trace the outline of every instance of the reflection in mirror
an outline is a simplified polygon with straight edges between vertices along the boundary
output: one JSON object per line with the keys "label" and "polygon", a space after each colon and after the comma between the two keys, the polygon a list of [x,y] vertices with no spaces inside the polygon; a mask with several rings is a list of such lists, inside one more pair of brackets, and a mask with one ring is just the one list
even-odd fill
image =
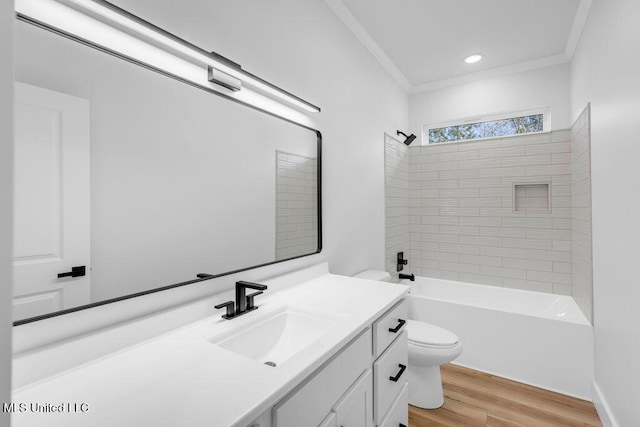
{"label": "reflection in mirror", "polygon": [[14,289],[14,320],[21,320],[195,280],[198,273],[218,275],[314,253],[320,251],[318,167],[320,147],[318,132],[230,101],[32,25],[17,20],[15,57],[16,75],[16,115]]}

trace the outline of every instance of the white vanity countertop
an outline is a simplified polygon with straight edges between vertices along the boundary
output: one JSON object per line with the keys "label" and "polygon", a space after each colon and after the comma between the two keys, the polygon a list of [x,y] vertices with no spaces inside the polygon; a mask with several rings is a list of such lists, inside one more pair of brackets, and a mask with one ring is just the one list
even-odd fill
{"label": "white vanity countertop", "polygon": [[[13,412],[12,423],[14,427],[97,426],[201,426],[216,427],[233,426],[244,427],[283,397],[297,384],[328,360],[331,356],[404,296],[409,287],[326,274],[279,292],[266,293],[256,299],[259,309],[233,320],[224,320],[218,315],[181,328],[159,337],[125,349],[14,392],[12,402],[26,404],[26,412]],[[316,341],[275,368],[236,354],[209,342],[211,338],[227,329],[251,323],[255,317],[279,312],[284,309],[309,311],[335,316],[335,324]],[[64,403],[64,412],[30,412],[33,404],[57,406]],[[88,412],[80,412],[80,403],[88,404]],[[77,412],[70,411],[66,404],[76,404]]]}

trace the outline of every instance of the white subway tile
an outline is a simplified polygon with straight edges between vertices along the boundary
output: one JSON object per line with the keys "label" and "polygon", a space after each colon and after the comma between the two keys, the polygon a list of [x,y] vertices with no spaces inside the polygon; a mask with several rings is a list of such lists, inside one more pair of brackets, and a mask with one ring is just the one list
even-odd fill
{"label": "white subway tile", "polygon": [[458,238],[461,244],[466,244],[482,246],[491,246],[502,247],[502,238],[500,237],[480,236],[462,235]]}
{"label": "white subway tile", "polygon": [[479,216],[480,212],[479,208],[473,208],[467,207],[463,208],[449,207],[440,207],[440,215],[447,216]]}
{"label": "white subway tile", "polygon": [[[487,247],[480,247],[480,254],[486,256],[506,257],[517,258],[527,258],[527,250],[523,249],[515,248],[509,248]],[[534,257],[530,259],[535,259]]]}
{"label": "white subway tile", "polygon": [[547,155],[533,155],[517,157],[506,157],[502,159],[502,167],[528,166],[541,165],[547,165],[551,164],[551,155],[549,154]]}
{"label": "white subway tile", "polygon": [[553,262],[551,261],[532,260],[512,258],[503,258],[503,266],[506,267],[527,270],[531,270],[551,272],[553,271]]}
{"label": "white subway tile", "polygon": [[473,160],[478,159],[478,151],[464,151],[462,152],[458,151],[455,152],[447,153],[443,153],[439,154],[439,161],[445,162],[448,161],[456,161]]}
{"label": "white subway tile", "polygon": [[479,233],[482,236],[502,237],[517,238],[526,238],[526,229],[522,228],[514,228],[492,227],[481,227]]}
{"label": "white subway tile", "polygon": [[450,179],[470,179],[479,178],[479,169],[468,169],[466,170],[445,170],[439,171],[439,178],[443,180]]}
{"label": "white subway tile", "polygon": [[480,255],[460,254],[460,263],[483,265],[496,266],[502,266],[503,257],[497,256],[486,256]]}
{"label": "white subway tile", "polygon": [[440,197],[448,198],[459,197],[457,198],[466,197],[478,197],[480,194],[480,189],[476,188],[472,188],[470,189],[443,189],[439,190],[440,192]]}
{"label": "white subway tile", "polygon": [[472,226],[478,226],[497,227],[501,227],[503,218],[499,217],[459,217],[459,225]]}
{"label": "white subway tile", "polygon": [[432,216],[422,216],[420,221],[424,224],[448,225],[458,225],[459,221],[458,217],[452,217]]}
{"label": "white subway tile", "polygon": [[459,161],[459,169],[480,169],[493,168],[497,168],[501,167],[501,159],[497,158],[489,158],[480,160],[475,160]]}
{"label": "white subway tile", "polygon": [[451,271],[461,273],[473,273],[478,274],[480,271],[480,265],[458,263],[454,263],[442,261],[440,263],[440,269],[446,271]]}
{"label": "white subway tile", "polygon": [[545,282],[552,283],[556,283],[570,285],[572,284],[572,278],[571,274],[557,273],[528,270],[527,273],[527,279],[529,280]]}
{"label": "white subway tile", "polygon": [[459,179],[459,188],[485,188],[498,187],[502,187],[501,178],[482,178],[478,179]]}
{"label": "white subway tile", "polygon": [[492,149],[486,149],[479,152],[479,159],[488,158],[501,158],[515,156],[521,156],[525,155],[525,146],[513,146],[509,147]]}
{"label": "white subway tile", "polygon": [[503,246],[506,248],[536,249],[541,250],[552,250],[552,242],[548,240],[521,239],[504,238],[503,241]]}
{"label": "white subway tile", "polygon": [[526,258],[534,260],[546,260],[564,262],[571,262],[571,253],[567,252],[553,251],[546,250],[526,249]]}
{"label": "white subway tile", "polygon": [[463,254],[480,255],[480,248],[476,246],[470,245],[465,245],[450,243],[440,243],[440,252],[446,252],[459,254]]}
{"label": "white subway tile", "polygon": [[440,225],[440,232],[448,234],[469,235],[479,235],[479,227],[469,226],[454,226]]}
{"label": "white subway tile", "polygon": [[553,262],[553,272],[569,274],[573,273],[572,272],[572,264],[570,263],[558,262]]}
{"label": "white subway tile", "polygon": [[518,167],[497,168],[481,169],[479,172],[479,176],[482,178],[496,177],[517,176],[525,176],[525,166],[520,166]]}
{"label": "white subway tile", "polygon": [[[500,277],[504,279],[508,278],[519,279],[527,279],[527,274],[526,270],[517,269],[501,267],[487,266],[480,266],[481,274],[492,276]],[[503,285],[508,281],[503,280]]]}

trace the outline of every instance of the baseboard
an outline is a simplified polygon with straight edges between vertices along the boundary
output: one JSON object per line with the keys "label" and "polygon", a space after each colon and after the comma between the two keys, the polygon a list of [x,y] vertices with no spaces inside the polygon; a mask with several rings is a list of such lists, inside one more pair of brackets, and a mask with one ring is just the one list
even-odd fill
{"label": "baseboard", "polygon": [[603,394],[596,381],[594,380],[592,383],[592,389],[593,403],[596,409],[602,423],[604,427],[617,427],[619,426],[614,417],[610,407],[606,401]]}
{"label": "baseboard", "polygon": [[[479,368],[475,366],[457,362],[450,362],[451,364],[497,376],[513,381],[528,385],[553,392],[578,399],[588,401],[592,401],[591,397],[568,392],[563,390],[556,389],[552,387],[545,386],[534,382],[525,380],[521,378],[507,375],[501,373]],[[617,424],[612,426],[617,427]]]}

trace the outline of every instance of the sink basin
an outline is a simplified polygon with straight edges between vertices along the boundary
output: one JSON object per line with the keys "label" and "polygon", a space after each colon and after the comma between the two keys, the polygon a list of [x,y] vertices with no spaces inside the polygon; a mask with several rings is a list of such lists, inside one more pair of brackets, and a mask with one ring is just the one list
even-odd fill
{"label": "sink basin", "polygon": [[256,319],[256,324],[237,332],[233,331],[223,336],[212,339],[212,343],[240,355],[271,366],[278,366],[291,357],[322,337],[334,326],[338,324],[338,319],[320,316],[303,312],[285,309],[264,318]]}

